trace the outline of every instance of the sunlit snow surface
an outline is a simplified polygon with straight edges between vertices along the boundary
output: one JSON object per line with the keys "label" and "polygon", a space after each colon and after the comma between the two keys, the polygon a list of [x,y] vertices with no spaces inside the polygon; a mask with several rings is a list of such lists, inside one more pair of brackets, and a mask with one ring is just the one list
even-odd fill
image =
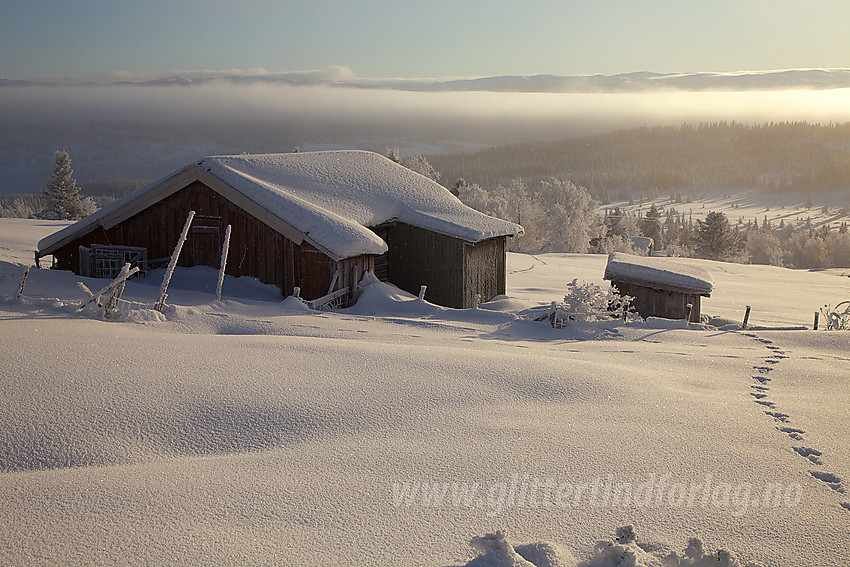
{"label": "sunlit snow surface", "polygon": [[[0,306],[3,380],[0,413],[0,562],[6,564],[72,564],[525,565],[616,565],[707,564],[830,565],[850,564],[850,451],[847,436],[850,426],[850,333],[806,330],[820,305],[850,299],[850,280],[838,270],[823,273],[674,259],[707,270],[716,285],[702,309],[718,327],[657,320],[644,323],[596,322],[556,329],[529,316],[563,295],[572,278],[602,284],[606,256],[508,254],[508,295],[474,310],[443,309],[384,284],[367,285],[357,306],[335,313],[316,313],[251,279],[226,279],[222,302],[214,301],[214,269],[177,270],[163,314],[149,309],[159,289],[157,273],[127,283],[122,310],[113,321],[77,307],[79,278],[67,272],[31,270],[22,300],[14,297],[36,241],[62,224],[0,218]],[[777,507],[761,499],[768,484],[783,490]],[[751,330],[739,330],[745,306],[752,306]],[[633,488],[632,499],[608,490],[616,484]],[[84,280],[93,290],[105,282]]]}

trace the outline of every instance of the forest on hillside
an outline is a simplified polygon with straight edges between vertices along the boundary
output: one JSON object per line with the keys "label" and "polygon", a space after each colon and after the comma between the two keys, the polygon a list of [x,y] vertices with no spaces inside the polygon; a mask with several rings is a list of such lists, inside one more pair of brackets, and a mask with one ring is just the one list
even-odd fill
{"label": "forest on hillside", "polygon": [[772,192],[791,191],[850,191],[850,123],[820,125],[803,122],[784,122],[753,125],[724,121],[663,127],[644,127],[612,131],[607,133],[546,142],[500,145],[473,152],[430,155],[425,157],[441,175],[441,182],[450,187],[458,179],[485,187],[506,185],[516,178],[529,182],[551,178],[563,179],[587,188],[593,198],[602,203],[644,195],[651,199],[680,192],[695,193],[710,187],[748,188]]}

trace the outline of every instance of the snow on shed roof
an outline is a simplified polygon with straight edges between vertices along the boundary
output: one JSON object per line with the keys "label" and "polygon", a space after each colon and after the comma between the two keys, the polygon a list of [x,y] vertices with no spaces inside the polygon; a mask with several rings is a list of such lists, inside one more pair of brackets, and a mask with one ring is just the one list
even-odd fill
{"label": "snow on shed roof", "polygon": [[[439,184],[371,151],[338,151],[222,156],[207,157],[197,163],[198,167],[301,234],[307,240],[337,259],[363,254],[380,254],[387,250],[386,243],[368,228],[395,220],[474,243],[492,237],[520,234],[522,226],[488,216],[466,206]],[[188,166],[117,201],[78,223],[42,240],[39,244],[40,254],[48,254],[77,235],[96,228],[101,220],[120,212],[172,178],[195,167]],[[121,221],[113,219],[112,226]]]}
{"label": "snow on shed roof", "polygon": [[625,281],[648,287],[665,290],[704,295],[710,294],[713,289],[713,281],[710,275],[704,270],[696,266],[674,263],[664,258],[635,256],[621,253],[613,253],[609,256],[604,275],[604,279],[614,281]]}

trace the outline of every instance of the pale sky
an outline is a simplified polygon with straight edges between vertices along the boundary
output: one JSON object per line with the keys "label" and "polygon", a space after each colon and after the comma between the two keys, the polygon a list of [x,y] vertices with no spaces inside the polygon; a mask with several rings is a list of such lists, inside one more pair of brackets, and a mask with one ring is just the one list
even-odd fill
{"label": "pale sky", "polygon": [[140,0],[0,0],[0,76],[9,79],[72,77],[114,72],[147,73],[188,70],[264,69],[273,72],[319,69],[334,65],[349,67],[360,77],[463,77],[546,74],[564,75],[613,74],[637,71],[674,72],[761,70],[793,68],[850,68],[850,3],[846,0],[633,0],[625,1],[603,0],[419,0],[239,0]]}

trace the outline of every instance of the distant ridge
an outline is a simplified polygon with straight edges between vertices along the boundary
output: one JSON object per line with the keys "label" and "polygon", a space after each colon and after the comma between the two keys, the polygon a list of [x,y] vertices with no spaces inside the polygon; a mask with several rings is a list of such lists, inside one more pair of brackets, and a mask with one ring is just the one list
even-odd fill
{"label": "distant ridge", "polygon": [[850,69],[790,69],[786,70],[750,71],[727,73],[697,72],[693,73],[671,73],[637,72],[613,75],[564,76],[546,74],[522,76],[518,75],[455,79],[393,79],[345,77],[319,72],[257,73],[211,72],[172,74],[138,80],[103,81],[66,79],[18,80],[0,78],[0,87],[68,85],[81,86],[101,85],[164,86],[192,86],[218,82],[237,84],[278,84],[296,86],[319,85],[354,88],[386,89],[421,92],[458,92],[465,91],[563,93],[620,93],[667,90],[688,91],[728,91],[850,88]]}

